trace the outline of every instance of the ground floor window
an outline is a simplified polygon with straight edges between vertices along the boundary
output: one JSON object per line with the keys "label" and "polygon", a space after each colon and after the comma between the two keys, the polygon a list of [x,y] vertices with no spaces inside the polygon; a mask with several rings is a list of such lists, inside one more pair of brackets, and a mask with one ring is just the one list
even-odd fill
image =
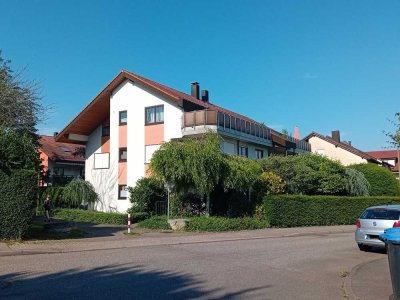
{"label": "ground floor window", "polygon": [[118,198],[119,199],[124,200],[122,199],[127,199],[128,194],[127,185],[119,185]]}
{"label": "ground floor window", "polygon": [[264,157],[264,151],[259,149],[257,149],[255,150],[256,156],[257,157],[255,158],[260,159]]}
{"label": "ground floor window", "polygon": [[243,157],[248,157],[248,147],[242,146],[240,146],[239,149],[239,155]]}

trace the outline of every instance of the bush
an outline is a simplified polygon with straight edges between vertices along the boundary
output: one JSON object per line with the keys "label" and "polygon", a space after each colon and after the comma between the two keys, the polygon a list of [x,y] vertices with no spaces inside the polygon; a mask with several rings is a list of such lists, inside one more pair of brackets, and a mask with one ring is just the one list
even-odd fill
{"label": "bush", "polygon": [[62,196],[63,201],[69,208],[78,207],[82,205],[92,204],[98,200],[98,196],[94,189],[93,185],[91,183],[80,178],[74,178],[71,182],[66,185],[63,191]]}
{"label": "bush", "polygon": [[260,229],[269,227],[265,219],[260,219],[249,217],[235,218],[213,217],[195,217],[190,219],[189,225],[185,229],[185,231],[207,231],[211,232],[230,231],[247,230]]}
{"label": "bush", "polygon": [[395,196],[400,195],[400,183],[391,172],[389,169],[377,165],[372,163],[353,165],[349,167],[363,173],[370,185],[370,189],[369,191],[371,196]]}
{"label": "bush", "polygon": [[360,172],[354,169],[348,168],[346,168],[347,182],[348,180],[347,185],[346,187],[348,195],[353,196],[369,196],[369,192],[370,186],[368,182],[363,173]]}
{"label": "bush", "polygon": [[[237,218],[211,217],[207,217],[203,216],[201,217],[191,217],[188,225],[185,229],[185,231],[201,231],[212,232],[227,231],[244,230],[259,229],[268,227],[268,223],[264,220],[249,217]],[[153,217],[144,221],[140,222],[140,227],[151,229],[170,229],[169,225],[166,217]]]}
{"label": "bush", "polygon": [[166,201],[166,194],[163,185],[162,181],[150,177],[148,178],[140,178],[136,183],[135,187],[129,187],[128,190],[130,194],[130,200],[132,204],[132,212],[141,212],[154,213],[156,209],[156,201]]}
{"label": "bush", "polygon": [[[117,213],[109,213],[93,211],[74,209],[61,209],[54,212],[54,217],[67,221],[84,222],[89,222],[97,224],[127,225],[127,214]],[[138,222],[148,217],[148,214],[144,213],[136,213],[131,215],[132,223]]]}
{"label": "bush", "polygon": [[346,179],[345,168],[339,163],[320,155],[310,154],[300,154],[302,155],[290,156],[273,156],[260,160],[263,170],[267,172],[273,172],[282,178],[286,183],[286,192],[293,194],[301,194],[314,195],[318,194],[335,195],[342,195],[346,194]]}
{"label": "bush", "polygon": [[35,171],[25,170],[17,170],[7,174],[0,170],[0,239],[21,239],[27,231],[28,228],[34,216],[34,212],[37,196],[37,174]]}
{"label": "bush", "polygon": [[278,195],[274,196],[267,196],[264,201],[264,208],[266,220],[271,226],[282,227],[309,226],[343,225],[348,224],[355,224],[356,220],[366,208],[370,206],[390,204],[400,204],[400,197],[355,197],[321,196],[289,195]]}
{"label": "bush", "polygon": [[263,198],[267,195],[284,193],[286,184],[284,180],[278,175],[272,172],[263,172],[255,183],[252,190],[253,198],[257,204],[261,203]]}

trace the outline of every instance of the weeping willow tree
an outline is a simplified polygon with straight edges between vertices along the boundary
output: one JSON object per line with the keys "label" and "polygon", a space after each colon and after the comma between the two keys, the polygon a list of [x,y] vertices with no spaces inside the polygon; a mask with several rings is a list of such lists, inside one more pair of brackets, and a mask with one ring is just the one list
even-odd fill
{"label": "weeping willow tree", "polygon": [[82,205],[91,204],[95,203],[98,199],[98,196],[93,187],[91,183],[80,178],[74,178],[71,182],[66,185],[63,191],[62,197],[65,202],[70,207],[79,207],[82,203]]}

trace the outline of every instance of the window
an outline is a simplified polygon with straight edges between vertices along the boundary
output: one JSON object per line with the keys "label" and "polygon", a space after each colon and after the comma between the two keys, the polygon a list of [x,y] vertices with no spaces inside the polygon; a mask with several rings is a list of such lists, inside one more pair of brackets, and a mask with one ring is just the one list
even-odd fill
{"label": "window", "polygon": [[239,155],[243,157],[248,157],[248,147],[242,146],[240,146],[239,149]]}
{"label": "window", "polygon": [[145,124],[154,124],[163,123],[164,121],[164,106],[162,105],[160,106],[146,107],[145,110]]}
{"label": "window", "polygon": [[147,145],[149,146],[145,146],[145,163],[150,163],[152,157],[155,151],[157,151],[160,147],[160,145]]}
{"label": "window", "polygon": [[110,126],[102,126],[102,137],[105,137],[110,136]]}
{"label": "window", "polygon": [[71,150],[67,147],[62,145],[62,146],[59,147],[65,152],[71,152]]}
{"label": "window", "polygon": [[119,114],[119,125],[126,125],[127,123],[127,111],[120,111]]}
{"label": "window", "polygon": [[55,176],[63,176],[64,174],[64,168],[59,167],[55,167],[53,170]]}
{"label": "window", "polygon": [[223,152],[226,154],[235,155],[236,153],[235,148],[235,144],[227,142],[223,142]]}
{"label": "window", "polygon": [[94,156],[94,169],[108,169],[109,167],[109,153],[95,153]]}
{"label": "window", "polygon": [[256,158],[259,159],[263,158],[264,154],[263,150],[256,149],[255,151],[256,153]]}
{"label": "window", "polygon": [[120,148],[119,151],[119,162],[126,162],[127,160],[127,148]]}
{"label": "window", "polygon": [[119,185],[118,194],[118,199],[127,199],[128,192],[127,185]]}

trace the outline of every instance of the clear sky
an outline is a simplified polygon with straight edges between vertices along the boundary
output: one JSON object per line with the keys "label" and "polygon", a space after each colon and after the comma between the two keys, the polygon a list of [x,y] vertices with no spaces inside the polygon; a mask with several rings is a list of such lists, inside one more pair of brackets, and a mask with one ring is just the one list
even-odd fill
{"label": "clear sky", "polygon": [[379,150],[387,146],[382,130],[392,130],[388,118],[393,119],[394,113],[400,111],[400,1],[330,1],[326,0],[304,1],[217,1],[172,1],[53,1],[12,1],[0,0],[0,47],[3,58],[12,59],[12,69],[27,67],[26,78],[37,80],[40,84],[44,103],[53,105],[54,111],[38,129],[45,134],[59,131],[91,101],[122,68],[190,94],[190,82],[199,80],[202,89],[209,89],[211,102],[245,115],[279,130],[288,129],[292,133],[297,125],[302,137],[314,130],[327,136],[332,130],[341,129],[342,139],[352,141],[353,145],[363,150]]}

